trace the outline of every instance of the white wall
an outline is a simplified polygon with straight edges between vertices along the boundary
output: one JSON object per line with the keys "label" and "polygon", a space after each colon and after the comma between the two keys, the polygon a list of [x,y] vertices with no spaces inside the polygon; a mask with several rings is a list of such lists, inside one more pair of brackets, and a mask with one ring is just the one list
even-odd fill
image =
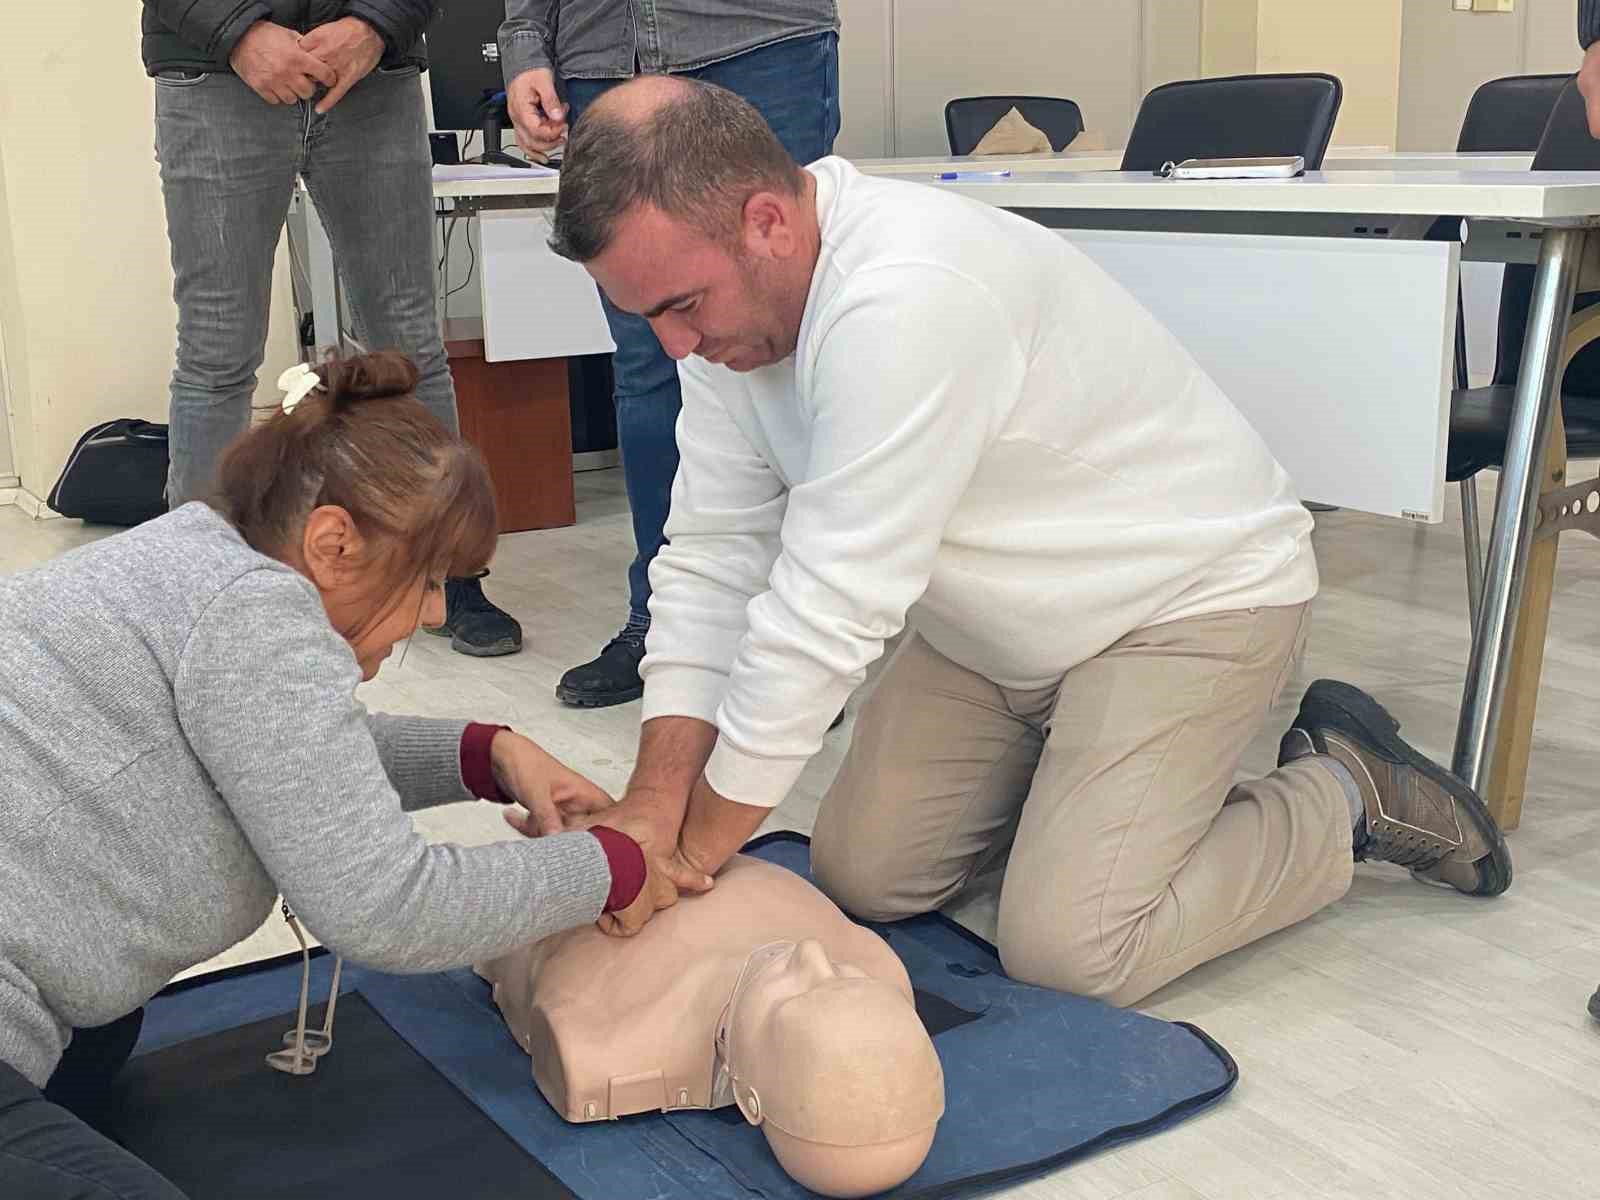
{"label": "white wall", "polygon": [[[15,275],[12,260],[4,170],[0,168],[0,474],[9,478],[15,475],[14,432],[15,416],[11,400],[10,373],[7,366],[6,335],[8,303],[11,289],[5,283]],[[0,155],[3,155],[3,140],[4,122],[9,110],[5,106],[5,90],[0,83]]]}
{"label": "white wall", "polygon": [[1201,76],[1225,76],[1254,73],[1256,69],[1259,13],[1258,0],[1202,0]]}
{"label": "white wall", "polygon": [[892,156],[894,93],[890,51],[895,25],[894,0],[839,0],[841,31],[839,51],[840,77],[841,132],[835,146],[836,152],[848,158],[876,158]]}
{"label": "white wall", "polygon": [[[1318,4],[1300,0],[1260,0],[1257,39],[1257,71],[1262,73],[1322,71],[1339,77],[1345,90],[1331,142],[1337,145],[1394,146],[1396,141],[1398,84],[1401,53],[1401,0],[1344,0],[1337,4]],[[1407,7],[1433,4],[1436,0],[1411,0]]]}
{"label": "white wall", "polygon": [[[76,438],[92,423],[122,415],[164,420],[176,333],[167,238],[153,147],[153,87],[139,61],[139,5],[130,1],[57,0],[49,5],[13,5],[7,33],[13,48],[0,75],[0,337],[4,344],[4,392],[12,409],[16,443],[11,450],[24,487],[39,497],[48,491]],[[274,290],[273,333],[262,375],[269,385],[292,355],[293,330],[282,280]]]}
{"label": "white wall", "polygon": [[948,150],[943,124],[943,105],[956,96],[1001,93],[1058,95],[1074,99],[1083,109],[1086,127],[1114,148],[1123,144],[1142,95],[1157,84],[1201,74],[1203,30],[1211,29],[1213,43],[1234,50],[1225,14],[1214,18],[1209,10],[1238,0],[1137,0],[1114,4],[1099,0],[1018,0],[999,7],[974,0],[841,0],[841,154],[860,157],[939,154]]}
{"label": "white wall", "polygon": [[1576,38],[1576,0],[1519,0],[1511,14],[1453,12],[1449,0],[1407,0],[1404,4],[1397,147],[1403,150],[1428,151],[1453,149],[1471,93],[1483,82],[1506,75],[1575,71],[1581,58]]}

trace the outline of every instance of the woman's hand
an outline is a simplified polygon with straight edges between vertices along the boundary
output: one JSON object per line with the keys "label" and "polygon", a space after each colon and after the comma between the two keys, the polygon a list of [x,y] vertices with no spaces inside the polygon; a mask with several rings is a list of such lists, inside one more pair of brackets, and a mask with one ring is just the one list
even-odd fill
{"label": "woman's hand", "polygon": [[494,736],[490,751],[492,769],[501,791],[517,803],[502,813],[508,824],[526,836],[535,837],[585,828],[593,822],[593,815],[610,809],[614,802],[608,794],[586,778],[564,766],[527,737],[503,729]]}
{"label": "woman's hand", "polygon": [[616,912],[602,914],[597,923],[602,932],[615,937],[631,937],[638,933],[656,913],[677,903],[680,893],[695,894],[709,891],[713,881],[676,858],[664,860],[646,854],[646,878],[643,886],[632,904]]}

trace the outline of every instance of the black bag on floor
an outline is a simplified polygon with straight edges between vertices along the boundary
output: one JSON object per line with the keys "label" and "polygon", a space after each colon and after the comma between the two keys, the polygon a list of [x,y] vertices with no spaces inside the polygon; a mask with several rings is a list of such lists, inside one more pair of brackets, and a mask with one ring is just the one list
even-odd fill
{"label": "black bag on floor", "polygon": [[93,426],[80,438],[46,501],[51,509],[63,516],[97,523],[132,526],[166,513],[165,491],[168,469],[168,426],[135,419],[118,419]]}

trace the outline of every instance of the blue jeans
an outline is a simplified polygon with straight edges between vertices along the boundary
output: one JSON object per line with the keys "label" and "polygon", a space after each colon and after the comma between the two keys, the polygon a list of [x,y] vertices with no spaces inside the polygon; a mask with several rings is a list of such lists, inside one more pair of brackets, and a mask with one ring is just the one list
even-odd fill
{"label": "blue jeans", "polygon": [[[625,484],[633,517],[636,557],[629,569],[630,622],[648,622],[649,566],[665,540],[664,531],[679,457],[674,433],[681,402],[676,364],[662,349],[646,319],[617,310],[602,294],[604,311],[617,349],[613,358],[618,432]],[[829,33],[772,44],[689,73],[688,77],[704,80],[732,90],[756,107],[797,162],[805,164],[830,154],[840,124],[836,34]],[[571,79],[564,82],[570,121],[575,123],[589,103],[620,80]]]}
{"label": "blue jeans", "polygon": [[156,139],[178,306],[178,347],[170,394],[170,463],[167,496],[171,507],[210,493],[220,452],[246,428],[267,333],[273,260],[298,174],[303,177],[325,227],[351,306],[357,336],[368,349],[399,349],[413,358],[422,376],[415,394],[451,431],[458,429],[455,400],[436,312],[432,230],[431,165],[423,100],[414,66],[370,73],[325,116],[313,113],[314,102],[269,106],[231,72],[184,78],[174,73],[156,80]]}

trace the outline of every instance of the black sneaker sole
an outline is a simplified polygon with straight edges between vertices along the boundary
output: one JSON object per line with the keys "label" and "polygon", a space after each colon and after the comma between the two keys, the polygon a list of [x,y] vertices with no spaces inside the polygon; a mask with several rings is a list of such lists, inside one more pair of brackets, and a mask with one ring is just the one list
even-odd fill
{"label": "black sneaker sole", "polygon": [[610,707],[627,703],[642,697],[644,688],[642,684],[618,691],[599,693],[590,691],[576,690],[559,685],[556,689],[556,696],[559,701],[570,706],[588,709]]}
{"label": "black sneaker sole", "polygon": [[1317,680],[1307,690],[1294,725],[1310,729],[1327,727],[1339,730],[1375,750],[1389,762],[1410,767],[1436,783],[1457,802],[1457,811],[1464,814],[1490,847],[1487,855],[1476,863],[1479,868],[1480,886],[1469,894],[1488,897],[1502,894],[1510,885],[1513,875],[1512,859],[1502,833],[1480,797],[1459,778],[1435,764],[1399,736],[1399,724],[1383,706],[1355,686],[1332,680]]}
{"label": "black sneaker sole", "polygon": [[451,640],[451,648],[454,652],[473,657],[481,658],[505,656],[517,653],[522,647],[521,640],[510,638],[502,638],[490,643],[480,644],[469,643],[458,636],[453,636]]}

